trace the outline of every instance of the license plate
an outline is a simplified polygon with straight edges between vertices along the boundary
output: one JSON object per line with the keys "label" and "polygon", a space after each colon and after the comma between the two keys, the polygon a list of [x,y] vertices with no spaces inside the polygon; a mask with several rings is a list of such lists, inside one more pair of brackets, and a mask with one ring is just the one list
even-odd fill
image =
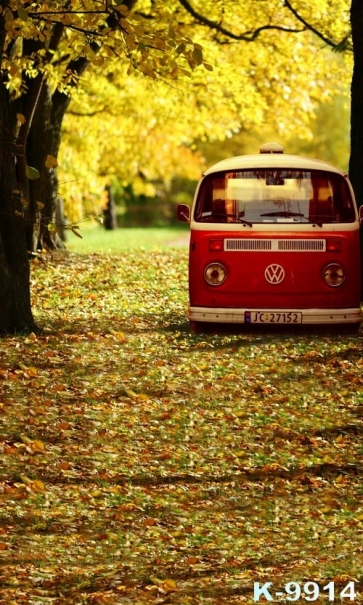
{"label": "license plate", "polygon": [[286,312],[282,311],[276,312],[250,311],[245,311],[245,323],[252,324],[302,324],[302,312]]}

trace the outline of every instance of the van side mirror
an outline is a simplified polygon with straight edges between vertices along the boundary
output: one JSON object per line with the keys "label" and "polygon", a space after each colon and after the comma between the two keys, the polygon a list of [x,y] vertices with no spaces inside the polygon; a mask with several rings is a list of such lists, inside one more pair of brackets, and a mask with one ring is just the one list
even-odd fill
{"label": "van side mirror", "polygon": [[363,223],[363,205],[359,207],[359,224],[362,225]]}
{"label": "van side mirror", "polygon": [[177,209],[177,219],[182,222],[190,222],[190,209],[188,205],[184,204],[178,204]]}

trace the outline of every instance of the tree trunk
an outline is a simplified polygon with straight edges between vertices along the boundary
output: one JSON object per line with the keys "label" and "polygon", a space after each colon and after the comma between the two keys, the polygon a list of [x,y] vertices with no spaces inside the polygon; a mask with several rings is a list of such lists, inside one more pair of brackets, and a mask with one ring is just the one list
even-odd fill
{"label": "tree trunk", "polygon": [[64,242],[68,241],[67,240],[67,234],[66,230],[67,226],[67,218],[64,211],[64,199],[58,196],[56,202],[55,216],[56,224],[56,232],[60,243],[59,246],[65,248]]}
{"label": "tree trunk", "polygon": [[9,333],[37,330],[32,314],[30,299],[30,277],[28,253],[26,243],[24,213],[16,179],[16,168],[14,158],[14,140],[10,116],[9,95],[2,79],[0,85],[0,134],[2,142],[0,149],[0,296],[0,333]]}
{"label": "tree trunk", "polygon": [[[363,205],[363,101],[363,39],[362,35],[363,25],[363,4],[362,0],[352,0],[350,17],[351,19],[354,65],[351,86],[351,149],[349,165],[349,176],[352,183],[357,201],[359,207]],[[361,229],[361,254],[363,257],[363,234]],[[363,285],[363,272],[361,282]],[[363,271],[363,262],[362,264],[362,273]]]}
{"label": "tree trunk", "polygon": [[362,35],[363,25],[363,4],[362,0],[352,0],[351,7],[351,19],[354,62],[353,73],[351,85],[351,151],[349,167],[349,176],[354,188],[357,200],[359,206],[363,205],[363,143],[362,145],[363,137],[363,39]]}
{"label": "tree trunk", "polygon": [[44,246],[51,248],[56,248],[55,238],[49,233],[48,225],[54,221],[55,215],[58,186],[57,171],[56,167],[46,167],[47,155],[57,158],[60,140],[61,123],[54,121],[53,112],[53,99],[49,86],[45,84],[41,93],[27,141],[27,158],[30,165],[38,170],[40,178],[31,181],[29,189],[29,221],[27,229],[27,236],[28,244],[33,251]]}
{"label": "tree trunk", "polygon": [[106,185],[107,199],[107,203],[105,208],[103,212],[104,220],[104,226],[106,230],[113,230],[118,228],[117,220],[116,209],[115,201],[111,185]]}
{"label": "tree trunk", "polygon": [[[34,246],[42,248],[44,244],[48,248],[56,248],[56,234],[52,235],[47,226],[55,220],[56,207],[58,195],[58,185],[57,168],[46,168],[46,160],[48,155],[57,158],[61,141],[62,122],[66,111],[71,100],[69,96],[57,90],[52,93],[50,87],[45,83],[40,96],[30,130],[27,143],[27,156],[29,164],[37,169],[40,175],[39,179],[31,181],[29,195],[29,219],[27,241],[34,251]],[[84,72],[88,65],[88,60],[82,57],[78,60],[69,62],[69,70],[80,75]]]}

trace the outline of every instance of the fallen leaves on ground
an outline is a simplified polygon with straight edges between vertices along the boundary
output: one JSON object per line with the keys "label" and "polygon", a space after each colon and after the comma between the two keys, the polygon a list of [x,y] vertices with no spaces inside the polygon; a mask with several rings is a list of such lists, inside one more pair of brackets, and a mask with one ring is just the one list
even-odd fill
{"label": "fallen leaves on ground", "polygon": [[156,250],[152,252],[139,250],[118,256],[94,255],[83,257],[69,254],[35,263],[32,270],[32,297],[37,320],[44,332],[1,340],[0,379],[1,440],[0,497],[2,520],[0,531],[0,605],[163,604],[187,605],[253,603],[253,582],[273,582],[274,592],[283,591],[287,582],[315,581],[322,587],[332,580],[336,586],[335,602],[348,602],[339,592],[351,581],[361,590],[363,552],[362,337],[252,332],[190,334],[187,322],[187,258],[184,250]]}

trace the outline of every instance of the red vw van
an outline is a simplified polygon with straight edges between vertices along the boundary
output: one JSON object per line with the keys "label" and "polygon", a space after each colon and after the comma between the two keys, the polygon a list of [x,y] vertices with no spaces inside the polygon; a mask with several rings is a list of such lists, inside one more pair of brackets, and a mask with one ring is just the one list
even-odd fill
{"label": "red vw van", "polygon": [[288,325],[325,324],[346,327],[348,331],[358,331],[360,324],[360,269],[359,218],[351,184],[342,171],[323,161],[283,153],[283,149],[278,143],[267,143],[261,147],[259,154],[234,157],[217,163],[205,172],[197,187],[192,207],[182,204],[177,209],[179,220],[190,222],[189,288],[190,299],[189,314],[191,329],[196,330],[199,323],[283,324]]}

